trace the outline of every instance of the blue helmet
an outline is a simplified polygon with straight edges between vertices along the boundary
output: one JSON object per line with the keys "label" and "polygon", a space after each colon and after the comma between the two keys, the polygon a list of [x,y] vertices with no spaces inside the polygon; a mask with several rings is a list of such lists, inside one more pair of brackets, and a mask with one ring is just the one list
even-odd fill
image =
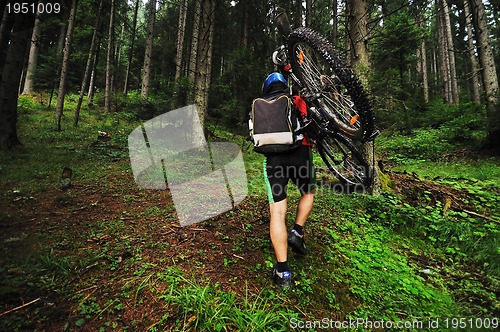
{"label": "blue helmet", "polygon": [[281,82],[286,88],[287,86],[287,82],[283,75],[282,74],[277,72],[273,72],[268,76],[264,82],[263,89],[263,93],[264,95],[268,93],[269,92],[269,88],[271,84],[277,82]]}

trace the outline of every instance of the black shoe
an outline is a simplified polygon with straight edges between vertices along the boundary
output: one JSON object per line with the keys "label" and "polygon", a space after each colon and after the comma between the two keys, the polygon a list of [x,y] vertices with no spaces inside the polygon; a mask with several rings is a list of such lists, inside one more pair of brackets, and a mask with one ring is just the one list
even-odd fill
{"label": "black shoe", "polygon": [[302,255],[306,255],[307,252],[304,239],[304,235],[300,235],[296,230],[292,229],[289,234],[288,239],[288,244],[292,249],[293,251]]}
{"label": "black shoe", "polygon": [[291,272],[289,271],[278,272],[275,267],[274,269],[273,267],[272,275],[273,281],[274,279],[275,284],[279,285],[282,289],[287,289],[291,287],[292,286],[291,277]]}

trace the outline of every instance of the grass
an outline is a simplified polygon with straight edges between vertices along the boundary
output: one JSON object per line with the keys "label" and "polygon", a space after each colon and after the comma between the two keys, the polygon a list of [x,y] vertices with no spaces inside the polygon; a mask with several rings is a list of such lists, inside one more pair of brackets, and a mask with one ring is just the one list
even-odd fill
{"label": "grass", "polygon": [[[316,330],[324,317],[336,322],[361,318],[373,321],[426,322],[454,317],[491,318],[499,316],[500,255],[499,224],[452,208],[440,193],[463,193],[461,204],[491,219],[500,219],[498,159],[477,157],[471,161],[467,156],[446,161],[437,158],[451,147],[446,141],[430,153],[419,146],[432,144],[433,131],[421,131],[413,138],[384,136],[380,141],[380,150],[394,166],[393,170],[415,172],[423,179],[435,179],[423,188],[400,178],[398,193],[386,192],[379,196],[343,195],[325,189],[319,190],[313,212],[307,225],[308,246],[313,254],[303,258],[292,255],[290,261],[295,277],[295,285],[290,291],[282,292],[271,284],[268,274],[275,258],[268,236],[267,205],[262,178],[262,156],[253,152],[244,138],[219,125],[208,123],[217,140],[234,142],[243,150],[250,194],[236,209],[189,228],[178,228],[175,223],[175,210],[166,192],[140,189],[134,185],[128,160],[127,135],[140,123],[134,114],[119,112],[105,114],[98,108],[84,108],[79,128],[69,126],[73,101],[69,99],[61,133],[55,130],[55,115],[32,98],[20,98],[19,134],[24,147],[14,152],[0,153],[1,221],[6,228],[0,239],[3,254],[0,271],[4,277],[0,284],[0,313],[18,306],[20,297],[26,301],[41,296],[40,304],[0,317],[0,329],[9,330],[37,329],[150,330],[276,331],[296,328]],[[75,188],[65,192],[58,191],[58,182],[64,166],[73,168]],[[293,219],[298,193],[291,188],[289,220]],[[111,133],[110,142],[97,141],[98,130]],[[401,144],[412,145],[413,154],[404,154]],[[364,325],[350,330],[372,330]]]}

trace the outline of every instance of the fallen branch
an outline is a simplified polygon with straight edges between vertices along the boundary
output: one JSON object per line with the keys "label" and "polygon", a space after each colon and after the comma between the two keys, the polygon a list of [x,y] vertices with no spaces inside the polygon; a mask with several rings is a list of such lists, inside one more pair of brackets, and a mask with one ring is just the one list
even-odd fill
{"label": "fallen branch", "polygon": [[41,300],[41,298],[38,298],[22,305],[9,310],[0,314],[0,317],[10,313],[16,311],[32,304],[37,302]]}
{"label": "fallen branch", "polygon": [[466,213],[473,216],[477,217],[493,222],[500,224],[500,221],[493,219],[490,217],[468,210],[464,209],[457,209],[458,211]]}

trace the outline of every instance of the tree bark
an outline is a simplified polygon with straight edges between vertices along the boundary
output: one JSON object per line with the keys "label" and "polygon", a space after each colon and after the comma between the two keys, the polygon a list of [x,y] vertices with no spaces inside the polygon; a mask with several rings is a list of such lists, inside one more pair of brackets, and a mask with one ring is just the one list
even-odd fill
{"label": "tree bark", "polygon": [[473,92],[473,99],[475,104],[479,105],[481,102],[481,96],[479,90],[479,78],[478,80],[479,67],[476,55],[473,32],[473,26],[471,17],[470,6],[468,0],[464,0],[464,12],[465,16],[468,41],[468,48],[469,56],[471,64],[471,77]]}
{"label": "tree bark", "polygon": [[441,0],[441,4],[443,13],[442,18],[443,16],[444,30],[446,38],[446,43],[448,56],[450,85],[451,89],[451,102],[455,105],[459,105],[459,92],[457,75],[456,70],[456,66],[454,46],[450,20],[449,10],[448,5],[446,0]]}
{"label": "tree bark", "polygon": [[202,13],[202,23],[199,36],[199,40],[197,62],[197,67],[195,85],[195,101],[202,126],[203,126],[208,106],[208,95],[210,87],[211,77],[212,49],[213,43],[215,16],[215,5],[214,0],[203,0]]}
{"label": "tree bark", "polygon": [[182,67],[183,62],[184,40],[184,36],[186,28],[186,21],[188,5],[188,0],[182,0],[180,3],[179,12],[178,31],[177,35],[176,68],[175,79],[177,80],[183,76],[183,72]]}
{"label": "tree bark", "polygon": [[41,29],[40,20],[39,16],[37,16],[34,23],[33,33],[32,33],[30,50],[27,69],[26,78],[22,94],[29,94],[33,92],[34,88],[35,74],[37,65],[38,55],[38,48],[39,40],[41,36]]}
{"label": "tree bark", "polygon": [[[8,150],[21,145],[20,141],[17,134],[17,112],[18,90],[20,83],[22,73],[22,69],[27,47],[27,43],[35,19],[34,15],[29,13],[21,15],[15,15],[12,21],[6,21],[1,41],[8,44],[8,49],[2,49],[2,52],[6,52],[4,59],[0,65],[0,146],[0,150]],[[32,3],[35,1],[26,1]]]}
{"label": "tree bark", "polygon": [[[195,84],[197,67],[198,49],[200,29],[201,4],[202,0],[195,0],[194,19],[193,24],[193,28],[191,46],[191,50],[189,60],[190,58],[189,67],[189,80],[193,85]],[[190,103],[194,102],[194,94],[190,93],[188,99]]]}
{"label": "tree bark", "polygon": [[445,24],[444,19],[444,12],[440,8],[441,1],[439,0],[436,3],[437,16],[438,28],[438,41],[440,57],[439,59],[440,63],[440,68],[441,80],[443,84],[443,99],[446,104],[451,104],[453,99],[452,97],[451,90],[452,90],[451,85],[449,58],[448,48],[447,41]]}
{"label": "tree bark", "polygon": [[149,88],[151,76],[151,66],[153,46],[154,34],[156,4],[156,0],[150,0],[150,4],[148,22],[148,29],[146,41],[145,57],[144,58],[142,83],[141,96],[144,100],[147,100],[149,95]]}
{"label": "tree bark", "polygon": [[482,74],[484,90],[486,102],[487,113],[488,147],[495,149],[498,154],[500,151],[500,122],[499,85],[496,70],[496,66],[488,29],[487,20],[484,5],[481,0],[471,0],[471,6],[476,28],[476,42]]}
{"label": "tree bark", "polygon": [[63,53],[63,59],[61,69],[60,81],[59,88],[58,100],[56,108],[57,124],[57,130],[61,130],[61,120],[63,115],[64,105],[64,99],[66,91],[66,84],[67,74],[69,63],[70,53],[73,31],[75,20],[77,5],[78,0],[72,0],[72,4],[71,9],[67,30],[66,36],[66,40]]}
{"label": "tree bark", "polygon": [[[371,66],[369,58],[368,41],[368,30],[367,26],[368,22],[367,0],[355,0],[350,2],[349,11],[347,14],[350,39],[350,63],[362,82],[365,89],[369,89],[368,81],[369,71]],[[377,165],[373,142],[367,142],[360,145],[359,148],[361,153],[371,167],[373,167],[373,184],[370,190],[373,193],[378,193],[380,190],[380,182],[378,165]]]}

